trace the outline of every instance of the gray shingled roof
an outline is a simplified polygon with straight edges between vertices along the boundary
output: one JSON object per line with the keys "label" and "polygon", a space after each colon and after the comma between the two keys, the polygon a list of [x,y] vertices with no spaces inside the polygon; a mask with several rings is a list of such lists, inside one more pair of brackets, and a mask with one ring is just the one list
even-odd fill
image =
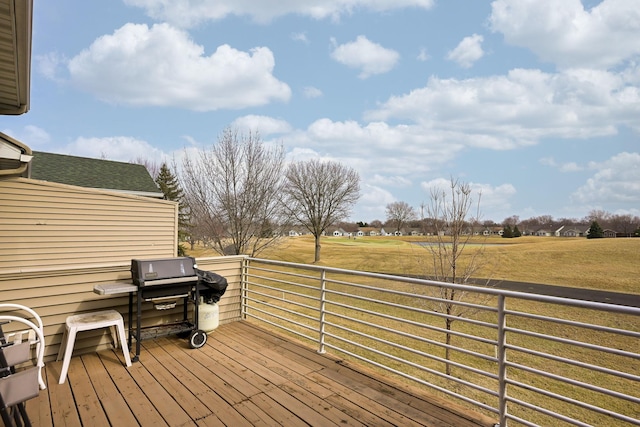
{"label": "gray shingled roof", "polygon": [[30,178],[35,179],[90,188],[105,189],[155,197],[163,197],[162,193],[144,165],[113,161],[34,151],[32,160]]}

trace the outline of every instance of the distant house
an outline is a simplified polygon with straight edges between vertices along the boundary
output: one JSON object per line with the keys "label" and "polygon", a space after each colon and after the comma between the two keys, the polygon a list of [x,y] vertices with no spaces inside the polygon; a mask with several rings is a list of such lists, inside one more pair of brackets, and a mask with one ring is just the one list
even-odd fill
{"label": "distant house", "polygon": [[374,227],[360,227],[356,233],[356,236],[360,237],[367,236],[378,236],[382,233],[380,233],[380,229],[378,229]]}
{"label": "distant house", "polygon": [[351,233],[350,233],[339,227],[333,227],[328,229],[326,234],[330,236],[337,237],[347,236],[351,236]]}
{"label": "distant house", "polygon": [[613,238],[617,237],[617,234],[615,230],[608,229],[604,229],[606,230],[603,230],[603,237],[608,238]]}
{"label": "distant house", "polygon": [[550,237],[555,235],[555,232],[547,228],[540,228],[533,233],[533,235],[538,236],[546,237]]}
{"label": "distant house", "polygon": [[564,225],[559,228],[554,233],[556,237],[583,237],[587,235],[588,226],[564,226]]}
{"label": "distant house", "polygon": [[487,236],[502,235],[504,231],[502,227],[497,226],[495,227],[485,227],[482,231],[482,235],[486,237]]}
{"label": "distant house", "polygon": [[420,236],[424,234],[420,228],[412,228],[410,229],[409,230],[409,234],[412,236]]}

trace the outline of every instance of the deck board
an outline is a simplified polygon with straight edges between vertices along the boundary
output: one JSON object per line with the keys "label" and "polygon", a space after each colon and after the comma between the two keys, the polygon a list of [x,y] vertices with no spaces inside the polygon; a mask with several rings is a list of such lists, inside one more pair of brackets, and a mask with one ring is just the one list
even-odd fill
{"label": "deck board", "polygon": [[62,362],[48,362],[45,369],[48,388],[26,404],[34,426],[52,427],[65,426],[198,426],[202,427],[237,426],[371,426],[490,427],[494,421],[417,389],[397,383],[361,366],[346,362],[334,356],[322,355],[310,348],[247,322],[235,322],[223,325],[210,335],[206,345],[198,350],[189,349],[186,341],[174,337],[162,338],[142,342],[141,360],[126,369],[121,351],[116,349],[72,358],[67,381],[61,385],[57,384]]}

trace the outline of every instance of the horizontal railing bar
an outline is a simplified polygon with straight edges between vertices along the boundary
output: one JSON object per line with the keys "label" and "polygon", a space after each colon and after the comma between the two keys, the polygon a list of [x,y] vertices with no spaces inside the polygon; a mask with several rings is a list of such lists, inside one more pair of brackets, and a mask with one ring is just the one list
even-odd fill
{"label": "horizontal railing bar", "polygon": [[[256,304],[268,306],[274,308],[297,315],[308,318],[309,320],[316,321],[316,317],[311,316],[289,310],[277,305],[263,301],[261,301],[254,297],[247,296],[247,300],[254,301],[256,302]],[[311,310],[315,312],[319,312],[320,311],[318,307],[314,307],[304,304],[293,301],[283,300],[279,298],[271,297],[272,300],[286,302],[287,304]],[[247,295],[251,294],[255,294],[264,296],[264,294],[253,292],[247,292]]]}
{"label": "horizontal railing bar", "polygon": [[[251,306],[250,308],[257,311],[271,316],[287,322],[293,323],[299,326],[302,326],[310,330],[314,330],[311,326],[298,322],[289,318],[286,318],[280,315],[261,309],[257,307]],[[265,303],[260,303],[263,305],[269,306],[291,314],[295,314],[296,316],[304,318],[308,320],[318,320],[310,316],[295,312]],[[257,301],[250,298],[247,298],[248,301]]]}
{"label": "horizontal railing bar", "polygon": [[[524,383],[512,380],[506,380],[509,384],[529,390],[540,394],[549,397],[568,403],[575,405],[582,408],[618,419],[623,420],[637,424],[639,420],[626,416],[622,414],[580,401],[546,390]],[[530,405],[534,407],[536,405],[528,404],[524,405],[524,402],[520,401],[517,399],[509,397],[508,400],[525,406]],[[549,415],[556,414],[550,411]],[[544,408],[538,408],[541,410]],[[563,415],[557,414],[559,416]]]}
{"label": "horizontal railing bar", "polygon": [[266,319],[251,313],[246,313],[247,316],[261,321],[283,330],[287,331],[298,336],[303,337],[307,339],[312,342],[317,342],[317,339],[290,328],[285,327],[272,321]]}
{"label": "horizontal railing bar", "polygon": [[[254,276],[250,276],[251,278],[256,279],[262,279],[266,281],[278,283],[285,284],[311,290],[318,292],[319,290],[317,286],[307,285],[281,279],[277,279],[268,277]],[[247,279],[246,283],[256,286],[269,286],[264,284],[263,284],[248,280]]]}
{"label": "horizontal railing bar", "polygon": [[[326,324],[341,330],[370,339],[375,342],[383,343],[392,347],[406,351],[444,364],[448,364],[477,374],[495,380],[499,379],[497,375],[492,373],[468,366],[461,363],[449,360],[402,345],[358,331],[330,322],[326,322]],[[415,364],[402,358],[398,358],[393,360],[395,360],[423,370],[428,369],[420,365]],[[359,346],[359,344],[353,342],[343,337],[338,337],[333,334],[327,333],[327,334],[354,345]],[[391,358],[395,358],[397,357],[384,352],[379,353]],[[466,382],[465,380],[464,384],[468,386],[474,383]],[[447,376],[443,376],[443,378],[452,379]],[[371,349],[367,346],[364,346],[365,349]],[[483,387],[482,391],[486,391]]]}
{"label": "horizontal railing bar", "polygon": [[[278,292],[278,293],[296,296],[314,301],[320,301],[320,296],[312,296],[291,291],[278,289],[270,286],[262,285],[254,285],[262,289],[267,289]],[[247,289],[247,292],[258,294],[272,298],[277,299],[281,299],[275,296],[271,295],[252,289]],[[281,300],[286,301],[291,301],[283,299]]]}
{"label": "horizontal railing bar", "polygon": [[365,320],[356,319],[327,310],[327,314],[330,314],[340,318],[369,326],[412,339],[418,341],[436,346],[442,348],[448,348],[457,352],[479,358],[491,362],[496,363],[497,359],[496,357],[449,345],[433,340],[383,326],[383,325],[376,324],[364,321]]}
{"label": "horizontal railing bar", "polygon": [[[371,302],[402,309],[413,312],[443,318],[447,318],[453,320],[493,329],[497,329],[497,325],[494,324],[467,318],[462,318],[458,316],[450,315],[431,310],[421,309],[423,308],[412,307],[371,298],[359,295],[355,295],[333,290],[327,290],[326,294],[338,295],[357,300]],[[339,303],[332,301],[327,301],[333,304],[339,304]],[[443,304],[446,300],[442,300]]]}
{"label": "horizontal railing bar", "polygon": [[543,377],[550,378],[565,384],[569,384],[576,386],[606,395],[629,401],[640,405],[640,399],[633,396],[624,394],[613,390],[603,388],[595,385],[548,372],[536,369],[535,368],[512,362],[507,361],[506,365],[513,368],[536,374]]}
{"label": "horizontal railing bar", "polygon": [[628,357],[635,359],[640,359],[640,354],[611,348],[569,339],[550,335],[547,335],[531,331],[528,331],[516,328],[506,327],[505,330],[511,332],[542,339],[572,345],[583,348],[600,351],[611,354]]}
{"label": "horizontal railing bar", "polygon": [[327,272],[351,275],[410,283],[444,287],[448,288],[497,296],[501,295],[509,298],[513,298],[525,300],[531,300],[569,306],[588,308],[612,312],[640,315],[640,308],[635,307],[581,300],[538,294],[533,294],[509,290],[458,284],[386,274],[350,270],[331,267],[309,265],[273,260],[251,258],[247,260],[266,264],[279,265],[319,271],[324,270]]}
{"label": "horizontal railing bar", "polygon": [[[569,417],[530,403],[518,399],[512,398],[508,398],[509,401],[513,403],[518,404],[524,407],[546,415],[556,419],[558,419],[577,426],[584,427],[594,427],[590,424],[587,424]],[[522,419],[508,414],[507,418],[522,422]],[[538,427],[538,424],[532,424],[527,422],[526,424]]]}
{"label": "horizontal railing bar", "polygon": [[[348,309],[368,314],[372,314],[385,319],[392,320],[433,331],[444,333],[450,333],[451,335],[469,339],[478,342],[494,346],[498,343],[494,340],[486,339],[481,337],[470,335],[460,332],[445,329],[409,320],[397,318],[397,317],[364,309],[357,307],[339,303],[332,302],[329,304],[339,306]],[[375,325],[375,327],[384,328],[395,333],[401,334],[416,339],[424,340],[433,343],[442,347],[447,347],[447,344],[438,343],[418,337],[414,335],[406,333],[379,325]],[[343,315],[344,319],[357,321],[357,320]],[[497,358],[493,357],[489,361],[497,362]],[[331,314],[338,315],[337,313],[331,311]],[[450,348],[454,348],[453,346],[449,346]]]}
{"label": "horizontal railing bar", "polygon": [[[320,278],[317,276],[313,276],[295,272],[291,271],[286,271],[270,269],[262,267],[251,266],[252,269],[260,271],[285,275],[313,280],[317,280]],[[306,270],[308,268],[303,268]],[[265,278],[269,276],[264,276]],[[258,277],[264,277],[260,276]]]}
{"label": "horizontal railing bar", "polygon": [[619,335],[623,335],[638,338],[640,338],[640,332],[626,330],[622,330],[614,328],[569,320],[556,318],[517,311],[505,310],[506,314],[524,318],[545,321],[557,324],[573,326],[583,329],[587,329]]}
{"label": "horizontal railing bar", "polygon": [[482,402],[477,401],[468,397],[451,391],[445,388],[421,379],[388,366],[366,358],[342,348],[325,342],[325,346],[346,354],[356,359],[363,361],[400,376],[411,380],[422,385],[432,388],[446,394],[457,398],[463,401],[484,409],[497,414],[497,409]]}
{"label": "horizontal railing bar", "polygon": [[504,348],[536,356],[579,367],[607,374],[634,381],[640,382],[640,376],[635,375],[620,371],[582,362],[571,359],[567,359],[562,357],[538,351],[527,348],[509,344],[506,344]]}
{"label": "horizontal railing bar", "polygon": [[[354,287],[360,289],[364,289],[379,292],[395,295],[406,296],[412,298],[417,298],[436,302],[456,305],[483,311],[495,312],[498,310],[493,307],[469,303],[462,301],[445,299],[444,298],[402,291],[398,291],[389,289],[343,281],[329,278],[325,278],[326,282],[337,284]],[[466,292],[474,292],[476,291],[467,289]],[[334,292],[338,292],[340,291],[335,291],[328,289],[328,291]],[[346,294],[350,296],[354,294]]]}
{"label": "horizontal railing bar", "polygon": [[[241,306],[245,317],[268,324],[320,345],[320,350],[331,349],[433,389],[483,410],[498,414],[501,421],[509,420],[519,425],[536,426],[534,422],[547,416],[574,425],[588,425],[571,417],[605,417],[640,425],[640,420],[614,411],[626,411],[629,405],[640,406],[640,399],[615,381],[640,382],[634,367],[640,356],[633,348],[632,342],[640,338],[635,322],[621,323],[621,329],[609,326],[606,315],[618,314],[640,316],[640,308],[471,285],[463,285],[418,278],[252,258],[246,258],[246,268],[243,273]],[[557,401],[548,409],[518,399],[530,394]],[[578,316],[576,320],[553,317],[549,303],[563,310],[574,307]],[[595,355],[590,360],[579,356],[559,357],[553,348],[572,350],[585,349],[584,353]],[[576,336],[568,334],[546,335],[554,332],[546,325],[556,325],[579,329]],[[434,309],[436,303],[468,309],[464,315]],[[592,384],[578,380],[581,369],[599,375]],[[447,289],[471,294],[460,300],[448,300],[444,293]],[[439,364],[454,367],[461,375],[451,376],[437,370]],[[493,297],[516,302],[514,311],[496,304]],[[454,344],[435,339],[437,333],[459,338]],[[457,330],[444,328],[444,320],[463,324]],[[456,361],[440,355],[445,349],[461,356]],[[547,372],[549,363],[566,369],[559,374]],[[621,342],[610,344],[596,333],[608,334]],[[575,399],[588,400],[582,396],[598,396],[594,402],[605,408]],[[541,346],[526,343],[532,339],[541,339]],[[521,376],[527,381],[544,388],[521,383]],[[494,392],[484,386],[497,382]],[[603,313],[601,326],[599,317],[590,311]],[[497,372],[505,372],[506,376],[491,373],[494,366]],[[311,330],[317,332],[318,338],[308,336]],[[475,401],[493,402],[494,397],[498,399],[495,405]],[[501,333],[505,341],[492,336]],[[538,420],[529,410],[540,414]],[[447,390],[445,384],[451,384],[453,390]],[[495,348],[496,356],[492,356],[491,346]],[[532,421],[524,420],[522,416],[530,416]],[[411,372],[426,379],[414,377]]]}

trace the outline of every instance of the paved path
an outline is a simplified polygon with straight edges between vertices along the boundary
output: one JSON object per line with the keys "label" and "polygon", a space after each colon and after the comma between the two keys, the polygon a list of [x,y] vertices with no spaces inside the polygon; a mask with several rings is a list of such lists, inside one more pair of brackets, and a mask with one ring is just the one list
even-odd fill
{"label": "paved path", "polygon": [[621,305],[636,307],[640,307],[640,294],[628,294],[604,291],[588,289],[560,286],[530,283],[509,281],[500,281],[495,287],[501,289],[545,295],[568,298]]}
{"label": "paved path", "polygon": [[[494,287],[498,289],[503,289],[513,291],[522,292],[566,298],[628,306],[640,308],[640,294],[630,294],[588,289],[562,286],[531,283],[524,282],[508,281],[503,280],[496,283]],[[477,283],[482,286],[485,286],[486,280],[478,280]],[[419,277],[412,275],[403,275],[411,277]],[[399,276],[404,276],[401,274],[395,274]]]}

